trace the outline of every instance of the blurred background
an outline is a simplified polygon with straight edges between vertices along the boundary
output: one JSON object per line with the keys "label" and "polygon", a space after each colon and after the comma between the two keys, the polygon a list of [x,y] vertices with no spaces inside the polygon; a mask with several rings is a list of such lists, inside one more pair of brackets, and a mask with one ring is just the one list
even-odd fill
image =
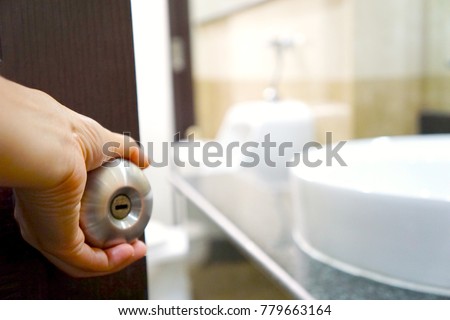
{"label": "blurred background", "polygon": [[[304,101],[317,113],[316,139],[323,143],[325,131],[332,131],[334,139],[341,140],[389,135],[406,135],[420,133],[423,116],[450,110],[450,1],[440,0],[253,0],[247,1],[191,0],[189,4],[191,28],[195,126],[196,136],[212,140],[216,136],[224,117],[230,107],[239,102],[263,99],[263,91],[271,84],[275,68],[279,68],[279,98]],[[216,269],[217,275],[244,274],[258,275],[242,261],[240,265],[230,263],[206,269],[192,269],[194,277],[193,287],[200,291],[202,280]],[[254,279],[248,281],[259,284],[246,296],[280,298],[279,292],[275,290],[269,295],[261,288],[270,288],[270,282]],[[283,42],[281,66],[277,61],[276,41]]]}
{"label": "blurred background", "polygon": [[386,135],[404,135],[418,132],[418,121],[423,110],[450,110],[450,19],[450,2],[445,0],[314,0],[223,1],[217,0],[190,0],[193,73],[196,127],[202,136],[213,138],[228,108],[237,102],[261,99],[263,91],[269,84],[275,64],[275,54],[270,42],[280,36],[292,40],[292,44],[285,49],[280,84],[280,96],[285,99],[296,99],[315,105],[332,103],[348,109],[348,119],[339,130],[345,138],[359,138]]}
{"label": "blurred background", "polygon": [[[139,5],[144,6],[143,1],[135,0],[133,14],[140,120],[142,141],[171,141],[175,131],[183,138],[188,133],[195,133],[195,137],[206,140],[215,139],[227,113],[237,103],[274,99],[300,101],[309,107],[315,118],[314,139],[325,143],[325,132],[333,132],[333,141],[372,137],[449,131],[450,93],[450,0],[189,0],[155,1],[139,14]],[[167,280],[162,274],[169,264],[182,278],[171,276],[178,298],[211,299],[286,299],[291,298],[243,256],[214,225],[204,219],[195,207],[188,207],[187,217],[190,223],[183,224],[181,240],[188,243],[185,252],[176,251],[173,258],[159,261],[156,255],[149,255],[150,277],[158,296],[158,278],[162,287],[168,289]],[[170,226],[178,223],[174,213],[178,203],[171,202],[173,191],[166,180],[169,169],[163,168],[151,174],[153,185],[157,187],[159,203],[155,203],[154,221]],[[155,12],[152,28],[137,27],[145,18],[143,13]],[[157,233],[149,230],[147,240],[158,244]],[[154,39],[152,46],[144,44],[143,37]],[[160,89],[147,93],[149,85]],[[162,233],[179,232],[162,228]],[[154,73],[154,81],[147,78],[149,73]]]}

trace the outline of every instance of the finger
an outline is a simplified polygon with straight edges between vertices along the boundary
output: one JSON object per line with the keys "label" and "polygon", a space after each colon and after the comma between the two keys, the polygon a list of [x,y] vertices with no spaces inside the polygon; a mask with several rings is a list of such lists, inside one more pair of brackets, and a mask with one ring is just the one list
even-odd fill
{"label": "finger", "polygon": [[[141,241],[135,241],[134,243],[128,244],[122,244],[105,250],[108,257],[109,262],[108,267],[109,271],[117,271],[121,269],[131,263],[140,259],[146,255],[146,245]],[[130,256],[130,252],[132,253]]]}
{"label": "finger", "polygon": [[144,257],[146,253],[146,245],[141,241],[136,241],[131,244],[122,244],[103,250],[89,247],[88,245],[84,244],[78,255],[69,257],[60,257],[44,251],[44,255],[54,264],[63,271],[74,277],[88,277],[104,275],[119,271],[138,260]]}
{"label": "finger", "polygon": [[112,132],[109,132],[105,137],[105,141],[103,147],[103,154],[107,157],[106,161],[115,158],[124,158],[129,160],[141,168],[145,168],[149,166],[150,162],[142,147],[132,138],[128,136]]}

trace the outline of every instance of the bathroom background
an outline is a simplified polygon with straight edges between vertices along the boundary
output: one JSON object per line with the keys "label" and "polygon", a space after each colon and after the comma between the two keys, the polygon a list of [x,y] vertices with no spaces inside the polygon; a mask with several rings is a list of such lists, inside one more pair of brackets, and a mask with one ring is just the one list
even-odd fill
{"label": "bathroom background", "polygon": [[375,136],[412,134],[418,132],[418,120],[422,110],[450,110],[450,19],[450,0],[313,0],[223,1],[191,0],[193,77],[195,94],[196,133],[206,138],[214,138],[227,109],[237,102],[262,99],[262,90],[268,86],[275,64],[274,51],[268,43],[276,36],[289,37],[295,42],[293,47],[285,50],[280,88],[281,98],[301,100],[322,111],[319,106],[339,108],[339,119],[324,119],[319,125],[321,131],[332,131],[337,139],[359,138]]}
{"label": "bathroom background", "polygon": [[[334,141],[388,135],[406,135],[420,132],[421,117],[428,112],[450,112],[450,42],[450,1],[446,0],[239,0],[191,0],[189,4],[195,124],[190,130],[203,139],[215,139],[226,112],[236,103],[263,99],[263,92],[271,83],[277,62],[274,41],[284,41],[289,45],[283,49],[279,81],[280,99],[301,101],[311,106],[316,118],[316,140],[325,142],[325,131],[332,131]],[[210,232],[214,240],[208,260],[199,265],[194,263],[190,270],[194,298],[240,299],[247,298],[266,299],[283,299],[289,297],[236,252],[231,245],[223,245],[217,232]],[[195,254],[196,246],[191,237],[191,249]]]}

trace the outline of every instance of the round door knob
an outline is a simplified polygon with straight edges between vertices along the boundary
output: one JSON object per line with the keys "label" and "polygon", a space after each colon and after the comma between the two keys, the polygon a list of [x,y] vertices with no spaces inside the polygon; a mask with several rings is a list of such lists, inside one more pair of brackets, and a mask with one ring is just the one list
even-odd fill
{"label": "round door knob", "polygon": [[105,163],[101,167],[89,172],[85,189],[81,202],[80,215],[80,225],[85,235],[87,243],[97,248],[107,248],[122,243],[135,241],[142,235],[151,216],[153,197],[151,187],[144,173],[139,167],[127,160],[121,159],[115,159]]}

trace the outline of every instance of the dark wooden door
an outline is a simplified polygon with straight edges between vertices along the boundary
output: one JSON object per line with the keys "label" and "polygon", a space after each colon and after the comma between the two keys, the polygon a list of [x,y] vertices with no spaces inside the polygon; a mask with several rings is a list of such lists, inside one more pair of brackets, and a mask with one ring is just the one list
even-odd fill
{"label": "dark wooden door", "polygon": [[[130,2],[127,0],[0,0],[0,74],[24,85],[45,91],[70,108],[95,119],[104,126],[116,132],[126,132],[139,139]],[[13,217],[13,197],[10,189],[1,188],[0,193],[0,299],[147,299],[147,284],[145,258],[115,275],[86,279],[74,279],[60,272],[35,250],[23,241]]]}
{"label": "dark wooden door", "polygon": [[172,74],[173,100],[175,120],[175,128],[178,133],[180,138],[185,138],[186,130],[195,123],[194,108],[194,100],[192,76],[191,49],[189,14],[189,0],[168,0],[168,5],[170,29],[172,64]]}

